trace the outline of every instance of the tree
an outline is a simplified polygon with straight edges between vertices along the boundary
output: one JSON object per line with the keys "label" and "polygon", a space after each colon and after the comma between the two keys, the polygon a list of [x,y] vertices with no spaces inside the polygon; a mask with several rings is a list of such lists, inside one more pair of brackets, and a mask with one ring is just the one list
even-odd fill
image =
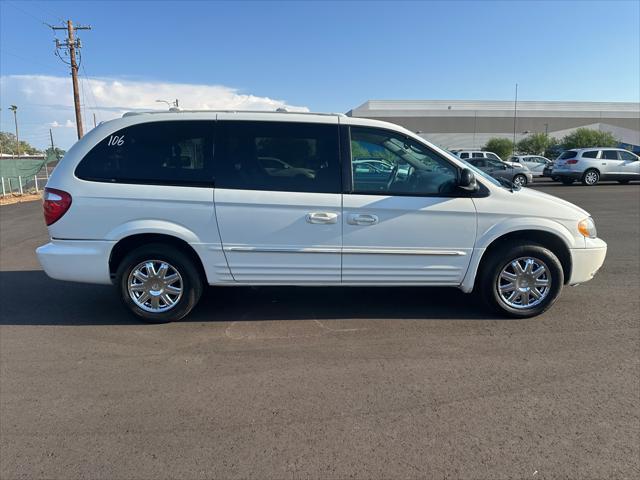
{"label": "tree", "polygon": [[486,144],[482,149],[485,151],[489,151],[494,153],[504,160],[506,160],[512,155],[514,148],[513,142],[506,138],[493,137],[488,140]]}
{"label": "tree", "polygon": [[[11,133],[7,132],[0,132],[0,151],[4,154],[16,154],[17,156],[18,151],[16,139],[15,135]],[[27,154],[32,155],[37,154],[41,154],[42,152],[25,141],[21,140],[19,143],[19,150],[20,154]]]}
{"label": "tree", "polygon": [[51,159],[51,160],[55,159],[59,160],[60,159],[65,155],[66,151],[61,149],[58,147],[53,148],[53,149],[50,147],[45,150],[45,154],[48,160]]}
{"label": "tree", "polygon": [[610,132],[602,131],[593,129],[583,128],[578,128],[578,129],[564,137],[561,142],[562,146],[565,150],[577,148],[604,147],[615,147],[621,142]]}
{"label": "tree", "polygon": [[550,137],[545,133],[535,133],[528,136],[517,143],[517,151],[522,154],[535,155],[544,155],[553,145],[557,145],[559,143],[557,139]]}

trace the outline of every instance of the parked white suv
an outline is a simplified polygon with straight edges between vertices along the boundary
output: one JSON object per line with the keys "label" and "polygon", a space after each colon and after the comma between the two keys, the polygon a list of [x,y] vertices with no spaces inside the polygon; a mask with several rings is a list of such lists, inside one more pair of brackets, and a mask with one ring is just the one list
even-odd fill
{"label": "parked white suv", "polygon": [[623,184],[633,181],[640,180],[640,157],[626,150],[618,148],[586,148],[567,150],[560,155],[554,163],[552,175],[560,179],[564,184],[569,185],[578,179],[583,185],[590,186],[597,184],[601,180],[616,180]]}
{"label": "parked white suv", "polygon": [[[153,323],[181,319],[196,305],[205,285],[288,285],[453,286],[470,293],[475,287],[490,305],[515,317],[529,317],[543,312],[555,302],[565,284],[579,284],[592,278],[605,260],[606,249],[589,214],[577,206],[534,190],[508,187],[402,127],[384,122],[317,113],[183,112],[128,115],[99,125],[69,150],[49,180],[43,203],[51,242],[37,249],[38,258],[48,275],[56,279],[116,285],[123,302],[138,316]],[[390,168],[351,168],[376,158]],[[278,164],[291,171],[286,174],[278,171]]]}

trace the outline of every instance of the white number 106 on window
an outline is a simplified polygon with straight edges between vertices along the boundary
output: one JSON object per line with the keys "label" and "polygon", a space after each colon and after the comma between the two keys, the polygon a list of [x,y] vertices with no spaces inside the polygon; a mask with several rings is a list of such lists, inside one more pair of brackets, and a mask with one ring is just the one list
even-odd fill
{"label": "white number 106 on window", "polygon": [[115,135],[111,135],[108,142],[108,146],[122,146],[124,143],[124,135],[120,136]]}

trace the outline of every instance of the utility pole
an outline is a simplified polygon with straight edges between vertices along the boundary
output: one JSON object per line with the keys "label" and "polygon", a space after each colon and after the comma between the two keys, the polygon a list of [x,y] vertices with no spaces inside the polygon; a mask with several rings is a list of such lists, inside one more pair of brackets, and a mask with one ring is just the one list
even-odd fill
{"label": "utility pole", "polygon": [[518,84],[516,82],[515,89],[515,98],[514,107],[513,128],[513,150],[515,153],[516,135],[516,131],[517,109],[518,88]]}
{"label": "utility pole", "polygon": [[20,149],[19,136],[17,118],[17,111],[18,107],[15,105],[11,105],[9,109],[13,111],[14,117],[15,126],[16,138],[16,149],[14,149],[14,158],[16,157],[15,156],[16,150],[19,158],[20,154]]}
{"label": "utility pole", "polygon": [[[71,68],[75,112],[77,133],[78,139],[82,138],[83,134],[83,127],[81,113],[80,96],[78,82],[78,63],[76,57],[76,50],[82,47],[80,39],[75,38],[75,31],[80,30],[90,30],[91,26],[73,26],[72,20],[68,19],[66,26],[50,26],[54,30],[67,30],[67,39],[61,42],[57,39],[55,40],[56,46],[56,53],[63,62],[67,63]],[[63,59],[57,51],[63,48],[68,54],[69,58],[69,62]]]}
{"label": "utility pole", "polygon": [[53,137],[52,133],[52,129],[49,129],[50,136],[51,146],[52,155],[56,154],[56,160],[57,158],[57,154],[55,149]]}

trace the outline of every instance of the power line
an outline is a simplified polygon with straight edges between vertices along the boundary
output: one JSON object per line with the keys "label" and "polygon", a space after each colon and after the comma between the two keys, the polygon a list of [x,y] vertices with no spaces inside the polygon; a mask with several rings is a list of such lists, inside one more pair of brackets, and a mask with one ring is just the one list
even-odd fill
{"label": "power line", "polygon": [[4,3],[11,6],[25,15],[28,16],[36,21],[41,24],[47,24],[46,22],[30,13],[25,10],[17,5],[11,2],[5,1]]}
{"label": "power line", "polygon": [[87,74],[84,65],[81,66],[83,73],[89,85],[89,90],[93,99],[94,107],[94,113],[98,112],[98,107],[97,100],[94,93],[91,83],[91,80]]}
{"label": "power line", "polygon": [[87,74],[84,62],[82,62],[82,56],[80,53],[80,67],[85,78],[85,84],[88,84],[89,88],[89,91],[93,100],[93,104],[94,106],[93,111],[95,117],[97,110],[98,112],[98,106],[96,98],[91,84],[91,80]]}
{"label": "power line", "polygon": [[0,53],[14,57],[26,62],[32,63],[37,65],[46,67],[47,69],[52,71],[56,68],[56,73],[60,73],[58,64],[51,64],[45,63],[28,58],[0,48]]}
{"label": "power line", "polygon": [[57,18],[60,22],[64,22],[64,19],[60,16],[51,10],[47,9],[46,9],[40,4],[36,2],[31,2],[30,5],[32,5],[48,16],[52,16]]}

